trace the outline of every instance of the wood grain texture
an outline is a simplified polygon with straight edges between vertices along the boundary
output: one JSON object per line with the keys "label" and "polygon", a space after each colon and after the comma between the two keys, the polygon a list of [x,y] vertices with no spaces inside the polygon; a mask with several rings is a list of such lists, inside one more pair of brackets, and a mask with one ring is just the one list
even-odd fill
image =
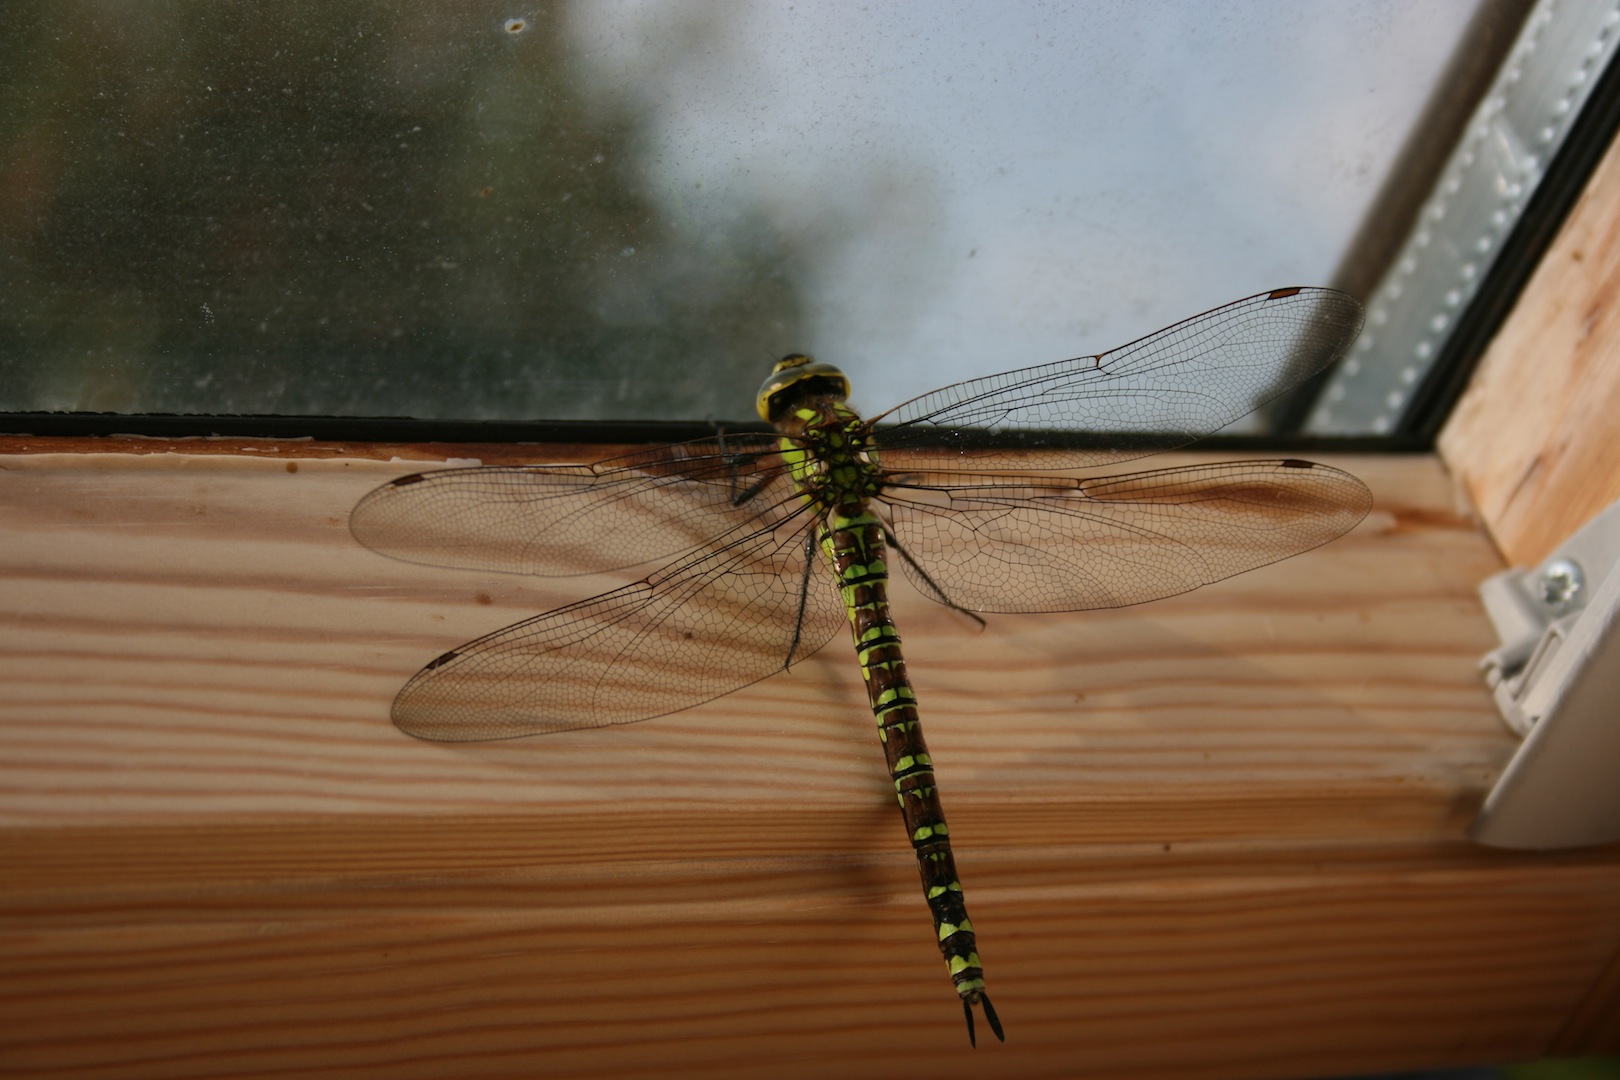
{"label": "wood grain texture", "polygon": [[1439,440],[1440,453],[1465,489],[1509,563],[1536,565],[1589,519],[1620,496],[1620,303],[1620,142],[1613,145],[1485,355]]}
{"label": "wood grain texture", "polygon": [[604,578],[551,581],[429,569],[386,560],[352,543],[345,516],[363,492],[422,463],[277,457],[273,449],[248,455],[22,453],[0,458],[0,1020],[0,1072],[34,1076],[700,1076],[949,1075],[1296,1078],[1615,1049],[1620,852],[1512,855],[1470,847],[1462,830],[1513,748],[1474,670],[1492,638],[1472,588],[1499,563],[1433,458],[1333,460],[1368,481],[1378,502],[1367,523],[1329,547],[1176,599],[1118,612],[993,618],[983,631],[896,583],[895,602],[994,996],[1010,1041],[971,1051],[927,921],[848,643],[838,640],[800,667],[708,705],[646,724],[500,744],[441,746],[407,739],[387,721],[390,697],[423,662],[471,637],[612,584]]}

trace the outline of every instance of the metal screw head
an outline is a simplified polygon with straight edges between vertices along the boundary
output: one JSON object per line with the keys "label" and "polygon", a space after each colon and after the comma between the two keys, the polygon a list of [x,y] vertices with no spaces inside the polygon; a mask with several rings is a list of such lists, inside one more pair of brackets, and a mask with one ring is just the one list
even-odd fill
{"label": "metal screw head", "polygon": [[1584,575],[1579,565],[1571,560],[1560,558],[1552,561],[1542,568],[1539,578],[1539,597],[1543,605],[1556,614],[1560,615],[1567,614],[1585,604],[1585,584]]}

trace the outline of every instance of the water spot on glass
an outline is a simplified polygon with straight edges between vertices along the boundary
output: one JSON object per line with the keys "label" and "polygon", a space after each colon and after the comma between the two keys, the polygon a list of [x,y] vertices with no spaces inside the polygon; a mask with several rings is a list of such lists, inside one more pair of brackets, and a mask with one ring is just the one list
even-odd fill
{"label": "water spot on glass", "polygon": [[527,27],[527,20],[523,18],[510,18],[505,21],[504,28],[507,33],[514,35],[522,33]]}

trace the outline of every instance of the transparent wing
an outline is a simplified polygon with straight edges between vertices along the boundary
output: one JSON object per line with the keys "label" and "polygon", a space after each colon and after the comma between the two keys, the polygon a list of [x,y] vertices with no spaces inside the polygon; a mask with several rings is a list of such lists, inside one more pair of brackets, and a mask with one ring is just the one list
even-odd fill
{"label": "transparent wing", "polygon": [[641,582],[519,622],[439,657],[411,679],[394,699],[393,720],[402,730],[419,737],[444,741],[480,741],[634,722],[682,710],[728,693],[774,673],[820,648],[846,620],[837,591],[821,566],[806,567],[805,537],[813,521],[807,510],[785,528],[735,532],[709,553],[657,572]]}
{"label": "transparent wing", "polygon": [[884,489],[891,529],[917,566],[898,560],[923,593],[976,611],[1013,613],[1120,607],[1172,596],[1303,552],[1341,536],[1361,520],[1371,507],[1371,492],[1354,476],[1326,466],[1294,459],[1206,464],[1092,479],[1009,477],[995,482],[950,475],[909,477]]}
{"label": "transparent wing", "polygon": [[351,512],[350,531],[365,547],[405,561],[455,568],[559,576],[611,570],[669,558],[697,548],[743,523],[773,527],[796,507],[774,435],[743,435],[660,447],[588,465],[545,465],[451,469],[403,476],[368,493]]}
{"label": "transparent wing", "polygon": [[[1364,320],[1360,304],[1350,296],[1329,289],[1300,288],[1271,291],[1220,307],[1103,354],[1037,366],[954,384],[910,400],[878,417],[874,442],[890,470],[1031,468],[1018,450],[1047,449],[1038,468],[1086,468],[1128,460],[1187,444],[1221,428],[1329,366],[1354,340]],[[989,444],[998,448],[963,457],[964,448]]]}

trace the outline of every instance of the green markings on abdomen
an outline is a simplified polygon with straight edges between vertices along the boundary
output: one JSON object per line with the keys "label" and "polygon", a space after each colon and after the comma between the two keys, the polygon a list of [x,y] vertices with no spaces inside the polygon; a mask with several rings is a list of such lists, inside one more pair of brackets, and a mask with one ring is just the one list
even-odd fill
{"label": "green markings on abdomen", "polygon": [[918,719],[917,702],[906,672],[900,638],[890,616],[886,596],[887,576],[881,527],[874,514],[864,511],[851,515],[833,512],[820,544],[836,571],[873,712],[905,825],[915,851],[924,892],[933,919],[941,952],[959,996],[969,1005],[983,1002],[984,980],[972,924],[967,914],[929,754]]}

